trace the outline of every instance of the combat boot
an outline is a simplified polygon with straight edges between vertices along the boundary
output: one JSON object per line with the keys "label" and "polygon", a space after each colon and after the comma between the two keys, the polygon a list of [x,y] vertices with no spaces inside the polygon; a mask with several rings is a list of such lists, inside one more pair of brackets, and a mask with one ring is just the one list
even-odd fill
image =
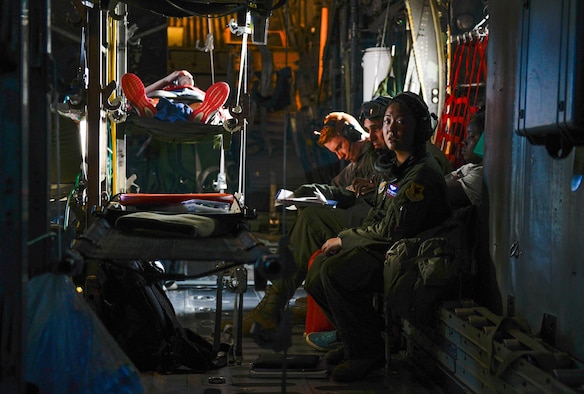
{"label": "combat boot", "polygon": [[263,297],[257,306],[244,314],[242,321],[242,332],[244,336],[250,335],[251,329],[254,323],[260,324],[263,330],[272,330],[276,328],[278,324],[280,312],[288,302],[288,299],[280,294],[273,286],[267,288]]}
{"label": "combat boot", "polygon": [[[266,290],[265,294],[257,306],[243,315],[242,322],[242,336],[250,336],[252,328],[255,322],[261,325],[261,329],[265,331],[274,330],[278,325],[281,312],[287,304],[289,300],[288,293],[282,294],[274,286],[270,286]],[[293,324],[304,324],[306,313],[306,309],[302,307],[291,307],[293,319]],[[234,326],[232,321],[225,321],[224,328],[228,325]]]}

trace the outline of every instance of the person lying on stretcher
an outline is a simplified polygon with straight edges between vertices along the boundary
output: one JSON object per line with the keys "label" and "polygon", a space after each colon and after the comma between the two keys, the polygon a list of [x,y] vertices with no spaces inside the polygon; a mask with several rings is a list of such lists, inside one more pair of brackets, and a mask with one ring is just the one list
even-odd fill
{"label": "person lying on stretcher", "polygon": [[[150,85],[146,86],[137,75],[130,73],[124,74],[121,79],[121,84],[124,94],[134,110],[141,116],[148,117],[153,117],[159,120],[173,122],[178,120],[189,121],[211,124],[222,124],[229,116],[228,112],[223,107],[229,96],[230,88],[226,82],[217,82],[210,86],[206,92],[195,86],[193,75],[185,70],[177,70]],[[179,101],[188,97],[196,101],[190,104]]]}

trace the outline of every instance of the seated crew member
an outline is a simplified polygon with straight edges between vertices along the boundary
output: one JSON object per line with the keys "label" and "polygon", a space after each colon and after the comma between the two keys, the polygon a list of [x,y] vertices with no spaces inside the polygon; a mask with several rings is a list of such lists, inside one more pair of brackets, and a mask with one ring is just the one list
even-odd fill
{"label": "seated crew member", "polygon": [[305,289],[314,299],[337,329],[342,346],[327,353],[326,358],[328,363],[336,366],[331,373],[334,381],[355,381],[363,378],[375,368],[384,366],[383,319],[373,308],[372,295],[383,292],[383,268],[386,251],[399,239],[411,237],[442,222],[451,214],[447,197],[444,176],[435,160],[427,155],[426,142],[433,134],[427,105],[419,96],[410,92],[403,92],[394,97],[385,112],[383,124],[384,139],[388,147],[395,154],[381,156],[376,163],[376,169],[385,174],[375,193],[375,205],[370,211],[362,226],[341,231],[337,237],[330,238],[322,246],[323,253],[316,258],[306,276]]}
{"label": "seated crew member", "polygon": [[[382,121],[385,108],[389,102],[389,97],[379,96],[362,104],[358,121],[350,114],[343,112],[333,112],[327,115],[324,120],[325,124],[332,120],[344,121],[349,124],[360,123],[365,131],[369,134],[369,140],[378,155],[388,152],[387,148],[383,139],[382,126]],[[351,186],[346,188],[352,190],[357,198],[370,192],[375,188],[376,184],[375,177],[362,178],[358,176],[354,176],[351,182]],[[360,210],[363,216],[358,218],[353,223],[359,226],[368,212],[369,206],[365,210]]]}
{"label": "seated crew member", "polygon": [[475,153],[475,148],[484,131],[484,112],[477,112],[472,116],[468,125],[466,138],[462,142],[462,154],[465,164],[450,173],[445,177],[448,189],[448,194],[452,209],[455,209],[470,205],[479,205],[482,197],[483,170],[482,157]]}
{"label": "seated crew member", "polygon": [[[482,157],[474,152],[476,146],[484,130],[484,112],[478,112],[472,116],[467,128],[467,136],[462,142],[462,153],[465,164],[455,171],[450,172],[444,176],[447,186],[448,197],[453,210],[470,205],[479,205],[481,201],[482,187],[482,174],[483,170]],[[306,336],[306,342],[315,349],[323,351],[328,350],[338,343],[338,333],[335,331],[322,331],[318,332],[309,332]],[[436,145],[429,143],[428,147]],[[373,133],[370,138],[373,140]]]}
{"label": "seated crew member", "polygon": [[[330,113],[325,119],[326,125],[333,123],[335,127],[323,127],[318,143],[336,154],[338,158],[352,161],[332,180],[330,185],[318,184],[302,185],[294,194],[312,195],[315,189],[320,190],[327,198],[339,201],[339,206],[335,209],[324,207],[306,207],[299,209],[297,217],[289,232],[290,241],[297,268],[295,273],[289,278],[282,278],[272,281],[260,303],[243,317],[242,330],[244,335],[249,334],[254,323],[259,323],[262,329],[270,330],[276,328],[280,311],[285,307],[305,278],[309,258],[326,240],[345,228],[360,224],[368,212],[371,206],[369,190],[361,189],[357,194],[347,189],[355,179],[362,179],[367,183],[375,177],[374,164],[378,156],[378,151],[384,147],[381,126],[385,108],[389,102],[389,98],[379,97],[368,103],[377,109],[361,116],[363,128],[353,116],[342,113]],[[348,123],[363,136],[362,128],[368,130],[371,142],[363,140],[352,141],[343,132]]]}
{"label": "seated crew member", "polygon": [[[379,154],[387,150],[383,137],[381,121],[383,114],[378,115],[379,108],[377,107],[382,103],[389,102],[389,97],[379,97],[371,101],[364,102],[361,108],[359,121],[363,124],[364,129],[370,134],[370,140]],[[429,154],[435,158],[442,171],[445,175],[451,173],[453,169],[452,164],[441,150],[428,139],[426,146]],[[356,194],[368,192],[376,187],[376,183],[366,179],[355,179],[353,182],[355,189]],[[351,115],[341,112],[333,112],[325,117],[325,124],[329,119],[333,118],[350,122]]]}
{"label": "seated crew member", "polygon": [[[226,118],[227,114],[221,111],[223,106],[229,97],[230,89],[228,84],[224,82],[216,82],[205,92],[195,86],[193,76],[187,70],[178,70],[146,87],[137,75],[130,73],[124,74],[121,79],[122,90],[130,103],[140,116],[158,118],[156,119],[173,122],[177,120],[194,121],[214,124],[219,123]],[[177,91],[187,89],[194,97],[202,98],[202,102],[189,105],[184,103],[172,101],[164,97],[154,99],[148,96],[158,90]],[[215,116],[218,112],[222,116]]]}

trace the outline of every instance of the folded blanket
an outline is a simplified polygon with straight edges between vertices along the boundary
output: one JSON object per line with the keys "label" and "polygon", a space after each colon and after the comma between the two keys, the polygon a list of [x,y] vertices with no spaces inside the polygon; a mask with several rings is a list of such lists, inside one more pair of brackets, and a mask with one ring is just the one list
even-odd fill
{"label": "folded blanket", "polygon": [[214,218],[187,213],[183,214],[168,214],[149,212],[136,212],[119,217],[115,223],[116,228],[122,231],[144,233],[154,236],[168,236],[194,238],[201,238],[224,234],[232,230],[232,225],[223,222]]}

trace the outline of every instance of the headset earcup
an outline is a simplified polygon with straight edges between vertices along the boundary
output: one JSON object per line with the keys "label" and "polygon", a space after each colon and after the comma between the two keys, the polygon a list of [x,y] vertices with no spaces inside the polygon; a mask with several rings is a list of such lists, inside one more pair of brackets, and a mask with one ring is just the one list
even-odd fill
{"label": "headset earcup", "polygon": [[349,124],[345,124],[343,128],[343,136],[349,140],[349,141],[354,142],[360,141],[362,137],[360,132],[353,127],[353,126]]}

